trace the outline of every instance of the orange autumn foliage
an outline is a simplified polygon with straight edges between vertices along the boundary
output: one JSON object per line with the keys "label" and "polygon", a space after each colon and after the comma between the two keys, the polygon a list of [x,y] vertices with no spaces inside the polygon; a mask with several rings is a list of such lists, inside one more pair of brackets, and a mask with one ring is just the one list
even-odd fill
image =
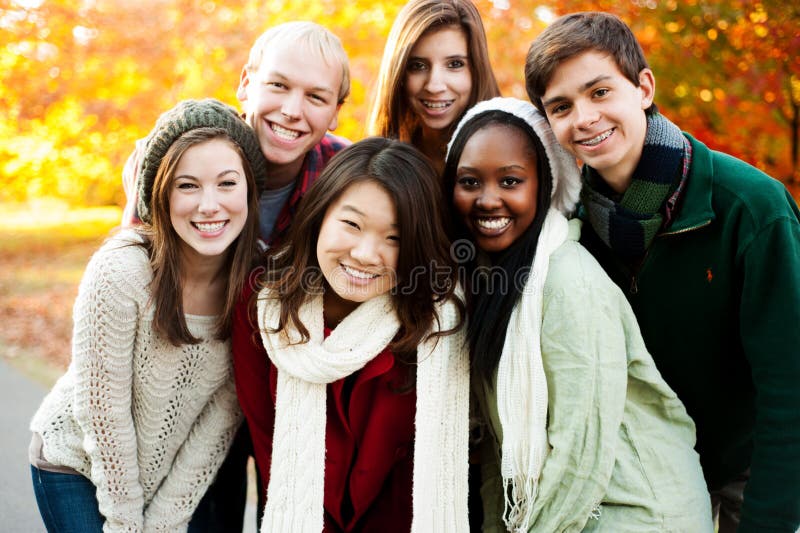
{"label": "orange autumn foliage", "polygon": [[[120,170],[136,139],[145,135],[159,114],[181,99],[213,96],[234,105],[239,74],[253,40],[267,27],[289,20],[315,20],[340,36],[351,59],[352,95],[342,109],[337,133],[355,140],[362,137],[366,112],[386,36],[402,1],[330,0],[245,0],[237,3],[208,0],[99,0],[91,3],[68,0],[0,0],[0,180],[0,200],[22,200],[49,195],[82,205],[121,203]],[[795,156],[800,100],[800,9],[792,2],[637,0],[630,2],[603,0],[477,0],[488,34],[493,64],[504,94],[524,97],[523,64],[528,45],[553,16],[575,10],[600,9],[620,14],[635,30],[657,75],[657,101],[663,112],[709,145],[741,157],[783,181],[800,180]]]}

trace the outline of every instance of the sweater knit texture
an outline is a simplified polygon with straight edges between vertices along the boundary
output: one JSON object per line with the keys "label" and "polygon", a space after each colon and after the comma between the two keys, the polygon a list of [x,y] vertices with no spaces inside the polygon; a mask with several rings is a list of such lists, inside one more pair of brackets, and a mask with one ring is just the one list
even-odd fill
{"label": "sweater knit texture", "polygon": [[94,483],[100,511],[106,519],[104,531],[183,531],[226,455],[241,418],[233,382],[229,342],[214,339],[215,318],[185,315],[190,332],[203,340],[199,344],[176,346],[154,334],[150,287],[152,272],[145,249],[135,244],[142,239],[132,231],[124,231],[109,240],[90,260],[81,283],[73,312],[74,321],[72,359],[68,369],[42,403],[29,428],[42,436],[44,457],[48,462],[77,470]]}

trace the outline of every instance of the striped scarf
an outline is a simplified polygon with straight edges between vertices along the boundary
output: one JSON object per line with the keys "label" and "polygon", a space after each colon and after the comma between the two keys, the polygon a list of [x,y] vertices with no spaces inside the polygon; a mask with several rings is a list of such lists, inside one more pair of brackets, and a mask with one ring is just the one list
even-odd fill
{"label": "striped scarf", "polygon": [[647,130],[641,157],[632,177],[632,181],[619,202],[610,199],[612,192],[594,168],[584,165],[582,172],[583,185],[581,196],[585,216],[598,236],[613,250],[621,256],[630,259],[642,257],[660,229],[669,223],[676,204],[685,187],[691,160],[691,146],[678,127],[661,114],[655,113],[647,117]]}

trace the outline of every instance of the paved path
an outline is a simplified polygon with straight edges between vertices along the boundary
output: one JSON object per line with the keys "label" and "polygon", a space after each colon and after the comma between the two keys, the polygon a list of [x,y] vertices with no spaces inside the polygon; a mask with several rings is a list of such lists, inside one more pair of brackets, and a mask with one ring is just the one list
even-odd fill
{"label": "paved path", "polygon": [[[5,533],[46,533],[37,508],[31,482],[27,450],[30,439],[29,422],[47,391],[40,385],[32,381],[0,359],[0,532]],[[243,531],[247,533],[255,532],[255,505],[249,502]]]}
{"label": "paved path", "polygon": [[0,518],[0,530],[6,533],[44,533],[45,529],[43,525],[36,505],[31,482],[27,450],[30,439],[28,424],[46,392],[44,388],[24,377],[0,358]]}

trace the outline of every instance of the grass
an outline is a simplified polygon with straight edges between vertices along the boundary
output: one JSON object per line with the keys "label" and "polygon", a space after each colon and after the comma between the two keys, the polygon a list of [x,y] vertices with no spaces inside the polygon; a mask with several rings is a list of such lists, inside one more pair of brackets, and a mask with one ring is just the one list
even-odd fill
{"label": "grass", "polygon": [[0,357],[22,372],[45,386],[50,386],[69,364],[71,348],[72,308],[83,271],[91,255],[119,223],[121,212],[118,207],[84,208],[72,208],[57,202],[42,200],[26,204],[0,204],[0,215],[6,224],[6,231],[0,234],[0,317]]}

